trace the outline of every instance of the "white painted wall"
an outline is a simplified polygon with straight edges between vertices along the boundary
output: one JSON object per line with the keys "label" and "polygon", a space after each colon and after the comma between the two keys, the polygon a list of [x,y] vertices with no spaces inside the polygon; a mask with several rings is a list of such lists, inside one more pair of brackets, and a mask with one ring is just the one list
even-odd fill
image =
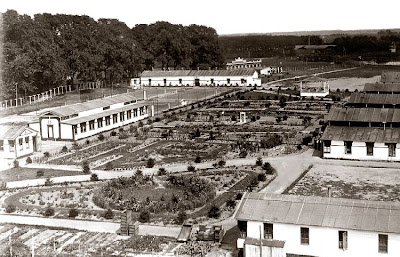
{"label": "white painted wall", "polygon": [[246,245],[244,251],[244,256],[246,257],[251,256],[258,257],[262,256],[263,257],[286,257],[286,254],[282,248],[275,248],[264,246],[262,246],[262,250],[260,255],[260,246],[258,245]]}
{"label": "white painted wall", "polygon": [[[336,257],[340,256],[351,257],[377,257],[381,256],[392,257],[398,257],[400,252],[400,234],[388,234],[388,253],[378,253],[378,232],[372,232],[341,229],[312,226],[303,226],[309,228],[309,236],[310,240],[309,245],[302,245],[300,239],[300,225],[284,224],[274,224],[273,226],[274,240],[280,240],[285,241],[285,252],[294,254],[327,257]],[[247,236],[256,235],[251,237],[259,238],[259,232],[260,226],[263,232],[263,222],[248,222],[247,229]],[[346,250],[339,249],[338,244],[338,230],[343,230],[348,231],[348,249]],[[254,257],[250,256],[246,255],[246,257]]]}
{"label": "white painted wall", "polygon": [[73,136],[72,125],[68,124],[65,124],[61,123],[61,131],[62,139],[65,140],[73,140]]}
{"label": "white painted wall", "polygon": [[59,122],[57,118],[56,118],[48,117],[50,118],[45,118],[41,120],[40,124],[41,128],[41,138],[44,139],[48,139],[48,125],[53,125],[53,137],[54,139],[58,139],[60,138],[59,131]]}
{"label": "white painted wall", "polygon": [[389,157],[389,148],[383,143],[374,143],[373,156],[367,155],[367,147],[365,142],[352,142],[352,154],[346,154],[345,151],[344,141],[337,141],[331,140],[331,149],[330,153],[323,153],[324,158],[346,159],[367,160],[371,160],[396,161],[400,161],[400,144],[396,145],[396,157]]}

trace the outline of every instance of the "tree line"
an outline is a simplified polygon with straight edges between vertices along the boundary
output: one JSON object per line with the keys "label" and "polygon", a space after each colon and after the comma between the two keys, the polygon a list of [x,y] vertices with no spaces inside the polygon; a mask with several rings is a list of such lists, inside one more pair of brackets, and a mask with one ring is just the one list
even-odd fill
{"label": "tree line", "polygon": [[155,68],[172,69],[188,68],[193,69],[204,69],[222,67],[224,62],[219,45],[217,32],[213,28],[196,25],[185,26],[171,24],[167,22],[158,22],[148,25],[140,25],[130,28],[124,23],[116,19],[103,19],[95,20],[88,16],[83,16],[59,14],[36,14],[32,17],[28,15],[22,15],[13,10],[7,10],[2,16],[3,25],[1,33],[3,42],[3,57],[1,61],[1,91],[4,98],[14,96],[16,88],[19,95],[27,95],[50,89],[76,80],[87,81],[103,81],[109,84],[121,81],[138,75],[142,70]]}

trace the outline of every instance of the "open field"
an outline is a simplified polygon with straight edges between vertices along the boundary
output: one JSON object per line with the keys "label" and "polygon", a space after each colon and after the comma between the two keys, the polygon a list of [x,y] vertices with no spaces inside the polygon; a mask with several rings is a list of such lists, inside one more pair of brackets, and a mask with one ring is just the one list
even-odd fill
{"label": "open field", "polygon": [[325,165],[320,164],[316,164],[289,192],[289,194],[327,196],[328,192],[328,187],[331,187],[332,196],[337,197],[361,199],[391,201],[400,201],[400,176],[398,169],[390,168],[383,168],[359,166]]}
{"label": "open field", "polygon": [[14,168],[2,171],[0,171],[0,180],[3,181],[7,182],[14,181],[18,181],[30,179],[35,179],[40,177],[37,177],[37,171],[42,170],[44,175],[39,178],[49,178],[63,176],[70,176],[79,175],[83,173],[79,171],[64,170],[50,169],[27,168],[23,167],[20,167],[18,168]]}
{"label": "open field", "polygon": [[353,77],[356,78],[371,78],[377,76],[379,76],[383,73],[381,72],[400,71],[400,67],[399,66],[387,65],[366,65],[353,70],[349,70],[343,71],[336,73],[331,73],[319,75],[321,77],[329,79],[336,78],[344,78],[342,77],[349,78]]}

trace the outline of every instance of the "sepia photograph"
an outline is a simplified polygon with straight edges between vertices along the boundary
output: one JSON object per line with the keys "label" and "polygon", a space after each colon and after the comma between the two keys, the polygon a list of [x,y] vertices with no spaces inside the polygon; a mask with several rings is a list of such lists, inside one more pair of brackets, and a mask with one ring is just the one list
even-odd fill
{"label": "sepia photograph", "polygon": [[120,256],[156,257],[172,256],[189,257],[400,257],[400,2],[393,0],[374,1],[262,0],[239,1],[127,0],[104,1],[2,0],[0,6],[0,257],[77,257]]}

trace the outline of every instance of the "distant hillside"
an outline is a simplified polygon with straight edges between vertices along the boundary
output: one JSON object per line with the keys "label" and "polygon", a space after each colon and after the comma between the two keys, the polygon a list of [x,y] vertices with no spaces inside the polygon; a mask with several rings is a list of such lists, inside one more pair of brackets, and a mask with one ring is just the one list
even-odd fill
{"label": "distant hillside", "polygon": [[389,30],[393,32],[400,32],[400,28],[392,28],[388,29],[377,29],[355,30],[331,30],[309,31],[304,31],[284,32],[262,33],[243,33],[227,34],[219,35],[220,37],[224,37],[229,36],[227,37],[236,36],[256,36],[263,35],[280,36],[284,35],[291,36],[301,36],[316,35],[318,36],[337,35],[349,36],[354,35],[375,35],[380,31],[384,31]]}

